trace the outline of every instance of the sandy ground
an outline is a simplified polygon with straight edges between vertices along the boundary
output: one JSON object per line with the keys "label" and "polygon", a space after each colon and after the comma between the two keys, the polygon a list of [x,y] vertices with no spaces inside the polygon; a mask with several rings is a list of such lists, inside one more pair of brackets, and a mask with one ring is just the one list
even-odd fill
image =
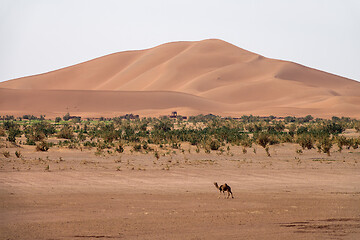
{"label": "sandy ground", "polygon": [[[157,160],[152,153],[131,153],[126,149],[125,153],[95,155],[93,150],[73,150],[52,148],[47,152],[35,152],[33,145],[20,148],[1,148],[10,152],[10,158],[0,157],[0,239],[225,239],[360,239],[360,150],[343,150],[342,153],[332,152],[330,156],[307,150],[302,154],[297,154],[298,145],[287,144],[270,147],[271,157],[267,157],[265,151],[261,147],[255,146],[256,152],[250,147],[244,155],[241,148],[231,146],[230,152],[205,154],[204,152],[196,153],[194,148],[184,145],[185,153],[178,150]],[[213,185],[214,180],[221,184],[225,182],[231,186],[235,199],[225,199]],[[23,157],[15,158],[14,151],[21,151]]]}

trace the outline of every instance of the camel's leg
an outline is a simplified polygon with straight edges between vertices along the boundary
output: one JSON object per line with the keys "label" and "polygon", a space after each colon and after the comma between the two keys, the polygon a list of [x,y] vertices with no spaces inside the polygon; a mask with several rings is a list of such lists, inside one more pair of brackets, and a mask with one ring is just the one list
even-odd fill
{"label": "camel's leg", "polygon": [[233,195],[233,194],[230,190],[229,195],[229,197],[231,193],[231,197],[234,198]]}

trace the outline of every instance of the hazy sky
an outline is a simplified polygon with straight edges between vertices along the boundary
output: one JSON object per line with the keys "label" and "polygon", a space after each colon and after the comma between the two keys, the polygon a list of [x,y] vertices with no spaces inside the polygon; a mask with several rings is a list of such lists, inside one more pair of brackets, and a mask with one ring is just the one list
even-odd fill
{"label": "hazy sky", "polygon": [[115,52],[149,48],[169,41],[192,40],[200,40],[210,38],[218,38],[267,57],[293,61],[311,67],[360,81],[360,0],[254,0],[142,0],[10,0],[0,0],[0,81],[54,70]]}

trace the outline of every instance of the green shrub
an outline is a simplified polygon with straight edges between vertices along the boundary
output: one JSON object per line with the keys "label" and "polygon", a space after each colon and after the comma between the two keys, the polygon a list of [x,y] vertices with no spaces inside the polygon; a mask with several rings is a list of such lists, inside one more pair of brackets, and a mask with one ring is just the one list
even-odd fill
{"label": "green shrub", "polygon": [[271,140],[269,134],[265,133],[261,133],[257,135],[256,142],[261,146],[264,148],[266,148],[266,147],[270,142]]}
{"label": "green shrub", "polygon": [[351,145],[350,141],[343,136],[337,136],[336,138],[336,142],[338,146],[339,150],[340,153],[343,149],[343,145],[344,146],[348,145],[349,146]]}
{"label": "green shrub", "polygon": [[302,148],[303,149],[310,149],[314,148],[314,141],[312,136],[308,134],[304,134],[300,135],[297,139],[297,143],[299,143],[299,144]]}
{"label": "green shrub", "polygon": [[324,137],[320,139],[319,138],[317,145],[318,150],[329,155],[330,155],[330,150],[333,144],[331,139],[328,137]]}
{"label": "green shrub", "polygon": [[16,137],[21,133],[20,130],[12,128],[10,130],[9,128],[7,140],[10,142],[11,142],[15,143],[16,141]]}

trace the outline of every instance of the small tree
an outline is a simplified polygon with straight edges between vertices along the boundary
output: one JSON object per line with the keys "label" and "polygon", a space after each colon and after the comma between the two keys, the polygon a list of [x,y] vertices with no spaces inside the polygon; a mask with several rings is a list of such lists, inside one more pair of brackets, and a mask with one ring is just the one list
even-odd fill
{"label": "small tree", "polygon": [[257,137],[256,142],[261,146],[264,148],[266,148],[266,147],[270,142],[271,140],[269,134],[264,133],[260,133]]}

